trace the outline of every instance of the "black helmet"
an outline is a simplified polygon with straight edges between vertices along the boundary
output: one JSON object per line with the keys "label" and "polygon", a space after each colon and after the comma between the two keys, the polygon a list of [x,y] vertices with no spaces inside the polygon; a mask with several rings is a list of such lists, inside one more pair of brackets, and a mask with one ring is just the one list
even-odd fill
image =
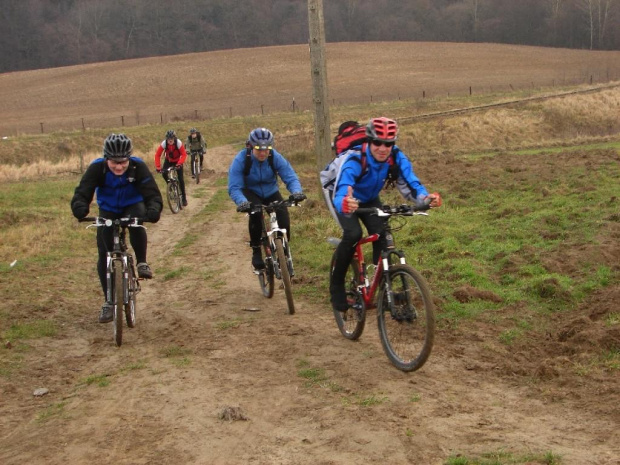
{"label": "black helmet", "polygon": [[129,158],[132,154],[133,149],[133,145],[130,139],[124,134],[111,134],[104,140],[103,151],[104,158],[116,160]]}
{"label": "black helmet", "polygon": [[196,128],[192,127],[194,128],[191,128],[189,132],[190,132],[190,134],[196,133],[198,132]]}
{"label": "black helmet", "polygon": [[166,139],[175,138],[176,138],[176,135],[174,130],[171,129],[166,132]]}
{"label": "black helmet", "polygon": [[257,148],[264,149],[271,148],[274,141],[274,137],[271,131],[265,128],[256,128],[250,132],[249,137],[249,142],[252,147]]}

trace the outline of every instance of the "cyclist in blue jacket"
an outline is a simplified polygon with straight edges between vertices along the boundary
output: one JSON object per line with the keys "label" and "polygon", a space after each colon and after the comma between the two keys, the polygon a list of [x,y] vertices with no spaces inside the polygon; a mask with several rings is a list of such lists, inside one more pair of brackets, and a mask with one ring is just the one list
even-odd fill
{"label": "cyclist in blue jacket", "polygon": [[343,163],[336,179],[333,197],[333,205],[337,213],[338,220],[343,230],[343,237],[336,250],[336,259],[331,276],[330,289],[331,303],[335,310],[344,311],[348,309],[344,280],[354,252],[355,245],[362,237],[361,220],[365,225],[369,235],[379,233],[382,237],[373,243],[373,264],[378,262],[381,252],[386,246],[384,231],[385,221],[376,215],[356,213],[357,208],[381,207],[382,203],[378,195],[390,178],[406,200],[419,204],[427,202],[434,208],[442,204],[441,196],[437,193],[429,194],[417,177],[407,156],[395,145],[398,135],[398,126],[395,120],[384,117],[372,118],[366,126],[367,143],[360,147],[349,151],[340,156],[348,157]]}
{"label": "cyclist in blue jacket", "polygon": [[[246,147],[237,154],[230,165],[228,180],[228,193],[237,206],[237,211],[244,212],[250,212],[253,205],[266,205],[274,201],[283,200],[278,184],[278,175],[282,180],[295,201],[300,201],[306,198],[302,191],[302,187],[296,173],[289,162],[278,152],[273,147],[274,137],[271,131],[265,128],[256,128],[250,132]],[[262,223],[259,215],[249,215],[249,225],[250,245],[253,249],[252,266],[256,269],[263,269],[265,265],[261,255],[260,240],[262,232]],[[280,208],[276,213],[279,226],[287,231],[287,235],[290,240],[290,217],[286,208]]]}
{"label": "cyclist in blue jacket", "polygon": [[[90,205],[96,192],[100,217],[111,219],[126,217],[146,218],[152,222],[158,222],[163,206],[162,196],[153,176],[145,163],[139,158],[132,156],[133,146],[131,140],[124,134],[111,134],[105,139],[103,147],[103,158],[98,158],[90,164],[75,190],[71,203],[73,215],[80,220],[88,215]],[[147,237],[146,230],[142,228],[128,228],[131,244],[136,255],[138,276],[147,280],[153,277],[152,272],[146,261],[147,255]],[[97,228],[98,265],[97,269],[104,295],[106,295],[106,279],[107,251],[113,248],[113,234],[110,228]],[[104,302],[98,322],[105,323],[113,320],[113,307]]]}

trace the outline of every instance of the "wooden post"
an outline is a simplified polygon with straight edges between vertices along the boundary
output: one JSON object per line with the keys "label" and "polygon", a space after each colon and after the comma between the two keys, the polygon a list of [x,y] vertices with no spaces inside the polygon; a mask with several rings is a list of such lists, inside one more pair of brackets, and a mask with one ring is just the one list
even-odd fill
{"label": "wooden post", "polygon": [[198,111],[199,110],[195,109],[195,119],[198,120]]}
{"label": "wooden post", "polygon": [[44,133],[43,122],[40,122],[41,133]]}
{"label": "wooden post", "polygon": [[81,118],[82,123],[82,127],[83,131],[85,131],[85,127],[84,118]]}
{"label": "wooden post", "polygon": [[124,116],[121,116],[121,125],[124,126]]}
{"label": "wooden post", "polygon": [[229,115],[231,119],[232,117],[232,107],[229,107]]}
{"label": "wooden post", "polygon": [[309,39],[311,76],[313,87],[313,93],[315,136],[315,148],[318,169],[321,170],[332,159],[331,148],[330,118],[327,81],[327,70],[325,52],[325,32],[324,27],[323,0],[308,0]]}
{"label": "wooden post", "polygon": [[264,115],[264,106],[265,105],[261,104],[261,115]]}

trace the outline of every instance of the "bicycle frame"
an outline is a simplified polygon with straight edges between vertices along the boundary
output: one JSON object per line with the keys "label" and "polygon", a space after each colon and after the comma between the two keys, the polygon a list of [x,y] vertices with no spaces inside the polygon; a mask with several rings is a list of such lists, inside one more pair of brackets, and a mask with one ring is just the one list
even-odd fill
{"label": "bicycle frame", "polygon": [[[261,241],[268,247],[269,253],[266,259],[272,263],[279,265],[273,267],[275,275],[277,279],[282,279],[280,267],[283,265],[276,262],[278,258],[274,259],[275,247],[275,239],[280,238],[286,253],[287,259],[290,264],[290,271],[293,276],[293,264],[287,239],[287,230],[279,227],[277,220],[277,216],[276,212],[278,208],[291,206],[290,201],[277,201],[267,205],[261,205],[256,207],[250,214],[260,214],[262,219],[262,234]],[[265,212],[268,214],[269,220],[266,219]]]}
{"label": "bicycle frame", "polygon": [[[98,217],[90,219],[95,221],[95,223],[86,227],[113,227],[113,250],[107,252],[106,271],[106,282],[107,286],[106,299],[107,303],[112,303],[113,299],[113,271],[115,262],[120,261],[122,266],[123,282],[123,303],[128,305],[130,298],[129,267],[134,267],[133,256],[128,253],[125,239],[126,227],[140,227],[145,228],[139,222],[139,218],[123,218],[112,220]],[[134,268],[132,273],[136,278],[136,289],[132,290],[137,294],[141,290],[138,277]]]}
{"label": "bicycle frame", "polygon": [[[362,238],[355,246],[353,258],[358,263],[358,272],[360,277],[358,289],[367,308],[371,308],[376,307],[375,299],[377,291],[385,275],[387,286],[391,288],[389,273],[385,273],[389,268],[392,263],[390,257],[395,256],[397,261],[401,264],[406,264],[405,254],[401,251],[396,249],[391,227],[388,220],[386,222],[385,233],[387,241],[387,248],[381,252],[381,256],[379,262],[376,266],[375,273],[370,283],[368,279],[362,246],[379,240],[380,234],[373,234]],[[399,214],[408,216],[413,215],[428,215],[422,211],[429,208],[425,206],[415,208],[409,212],[403,212],[404,206],[402,206],[386,212],[376,208],[359,209],[360,212],[372,212],[378,215],[389,219],[395,214]],[[387,296],[390,309],[393,313],[393,305],[391,292],[387,292]]]}

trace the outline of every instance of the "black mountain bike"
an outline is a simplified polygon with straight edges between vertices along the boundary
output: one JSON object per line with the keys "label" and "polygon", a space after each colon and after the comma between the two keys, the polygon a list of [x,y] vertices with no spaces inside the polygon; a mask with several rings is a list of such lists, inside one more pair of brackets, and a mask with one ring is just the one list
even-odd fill
{"label": "black mountain bike", "polygon": [[[379,234],[374,234],[363,238],[356,244],[353,258],[345,280],[345,286],[349,308],[345,313],[334,309],[334,315],[341,334],[348,339],[357,340],[364,330],[367,309],[376,307],[380,340],[388,359],[399,369],[405,371],[414,371],[422,367],[430,355],[434,340],[435,320],[434,305],[429,287],[423,276],[411,266],[406,264],[404,252],[396,249],[392,232],[397,229],[390,226],[390,218],[397,216],[413,216],[429,209],[429,205],[419,206],[404,205],[392,207],[387,205],[380,208],[358,208],[357,213],[372,213],[386,218],[386,231],[387,247],[382,253],[373,275],[370,270],[374,265],[365,265],[362,245],[379,240]],[[340,239],[331,238],[327,240],[336,247],[339,243]],[[334,252],[329,272],[332,273],[336,257]]]}
{"label": "black mountain bike", "polygon": [[166,169],[168,178],[167,185],[167,200],[170,208],[173,214],[177,213],[183,209],[182,200],[179,181],[178,176],[178,166],[171,166]]}
{"label": "black mountain bike", "polygon": [[122,218],[113,220],[100,217],[86,217],[78,221],[93,223],[86,228],[97,227],[113,228],[113,249],[107,253],[107,267],[106,274],[107,286],[106,303],[113,305],[113,334],[116,345],[121,347],[123,331],[123,319],[129,328],[135,327],[136,321],[136,297],[140,290],[140,279],[137,274],[133,256],[128,250],[126,243],[126,227],[144,227],[141,223],[148,220],[132,217]]}
{"label": "black mountain bike", "polygon": [[191,150],[191,169],[192,175],[195,179],[196,184],[200,184],[200,177],[201,171],[200,160],[200,156],[205,154],[203,150]]}
{"label": "black mountain bike", "polygon": [[[287,239],[286,230],[279,227],[277,220],[276,211],[280,208],[285,208],[299,205],[300,201],[289,200],[274,201],[268,205],[254,205],[249,213],[261,215],[262,225],[261,247],[264,255],[265,268],[260,270],[253,270],[257,275],[263,295],[268,298],[273,297],[274,292],[275,278],[282,280],[288,307],[288,314],[295,314],[295,309],[292,291],[292,284],[291,279],[294,275],[293,261],[289,243]],[[267,212],[268,217],[262,213]]]}

